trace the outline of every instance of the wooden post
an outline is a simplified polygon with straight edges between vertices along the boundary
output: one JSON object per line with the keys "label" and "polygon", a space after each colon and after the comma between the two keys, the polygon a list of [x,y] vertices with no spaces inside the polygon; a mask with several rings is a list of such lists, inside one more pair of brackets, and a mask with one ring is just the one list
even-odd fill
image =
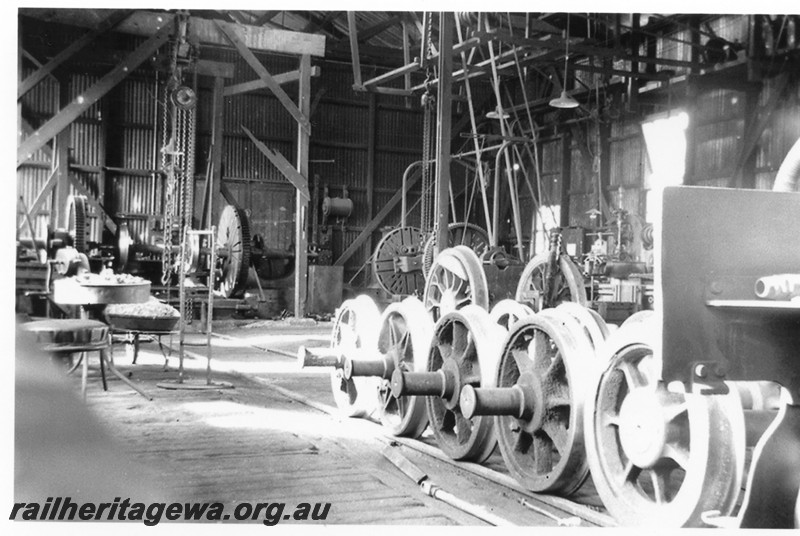
{"label": "wooden post", "polygon": [[[50,217],[50,224],[54,229],[67,228],[67,214],[66,210],[69,193],[69,156],[70,128],[68,127],[59,131],[56,136],[53,157],[56,162],[56,183],[52,209]],[[69,83],[68,79],[59,79],[59,105],[62,109],[69,101]]]}
{"label": "wooden post", "polygon": [[203,228],[209,228],[214,220],[213,213],[214,198],[219,189],[222,182],[221,170],[224,138],[224,89],[225,82],[223,77],[214,77],[214,86],[212,98],[213,102],[212,121],[212,135],[211,172],[207,180],[211,183],[206,188],[209,193],[207,209],[205,216],[206,222]]}
{"label": "wooden post", "polygon": [[[452,119],[451,113],[452,103],[452,76],[453,68],[452,53],[441,53],[438,58],[439,76],[437,107],[437,126],[436,183],[436,215],[438,226],[436,241],[436,250],[437,254],[448,247],[448,218],[450,179],[450,156]],[[452,12],[439,12],[439,50],[448,51],[452,49],[453,37],[454,16]],[[421,55],[426,55],[424,50]]]}
{"label": "wooden post", "polygon": [[[569,212],[571,180],[571,146],[572,138],[568,130],[561,135],[561,173],[560,196],[560,220],[559,225],[563,228],[570,226]],[[541,198],[538,205],[542,205]]]}
{"label": "wooden post", "polygon": [[[366,212],[369,220],[374,216],[374,181],[375,165],[376,135],[377,95],[370,92],[368,100],[369,105],[368,112],[367,162],[366,191]],[[369,240],[364,256],[364,262],[368,263],[371,256],[371,252],[372,240]],[[366,283],[369,281],[370,270],[365,271]]]}
{"label": "wooden post", "polygon": [[[305,316],[307,289],[307,244],[308,240],[306,224],[308,205],[308,198],[298,190],[296,194],[295,229],[295,268],[294,311],[295,318],[301,318]],[[308,124],[308,118],[310,114],[310,95],[311,61],[310,55],[304,53],[300,60],[300,76],[298,94],[299,109]],[[310,127],[306,130],[298,123],[297,162],[297,171],[308,180],[308,168],[310,137]]]}

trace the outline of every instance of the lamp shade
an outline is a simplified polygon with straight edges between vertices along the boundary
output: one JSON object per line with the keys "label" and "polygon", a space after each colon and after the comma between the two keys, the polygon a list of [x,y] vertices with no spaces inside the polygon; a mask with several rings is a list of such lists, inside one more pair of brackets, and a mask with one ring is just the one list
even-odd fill
{"label": "lamp shade", "polygon": [[550,106],[563,109],[575,108],[579,106],[579,103],[574,99],[568,95],[567,96],[566,90],[562,90],[562,91],[559,97],[551,100],[549,103]]}

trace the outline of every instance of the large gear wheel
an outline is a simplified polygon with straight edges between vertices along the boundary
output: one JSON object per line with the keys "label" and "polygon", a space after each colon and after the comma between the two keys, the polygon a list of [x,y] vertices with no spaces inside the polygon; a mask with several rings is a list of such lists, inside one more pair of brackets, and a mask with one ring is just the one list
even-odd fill
{"label": "large gear wheel", "polygon": [[221,214],[218,226],[216,244],[219,255],[222,273],[218,288],[226,298],[234,298],[241,297],[245,290],[250,266],[251,250],[251,237],[247,215],[242,208],[228,205]]}
{"label": "large gear wheel", "polygon": [[73,245],[79,253],[86,253],[87,247],[87,222],[86,197],[81,195],[69,195],[67,202],[68,226],[67,231],[73,241]]}

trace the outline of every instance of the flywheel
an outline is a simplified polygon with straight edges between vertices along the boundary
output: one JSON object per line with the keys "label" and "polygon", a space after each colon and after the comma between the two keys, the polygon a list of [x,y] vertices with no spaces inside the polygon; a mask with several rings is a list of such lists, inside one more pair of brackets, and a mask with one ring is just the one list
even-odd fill
{"label": "flywheel", "polygon": [[381,239],[376,248],[373,261],[373,268],[376,279],[379,285],[383,290],[392,295],[408,296],[423,291],[425,280],[422,269],[422,245],[423,237],[419,229],[414,227],[400,227],[390,231]]}
{"label": "flywheel", "polygon": [[87,247],[88,224],[87,219],[87,204],[86,197],[82,195],[69,195],[67,202],[68,226],[67,231],[73,241],[73,247],[80,253],[86,253]]}
{"label": "flywheel", "polygon": [[221,270],[219,289],[226,298],[237,298],[242,296],[245,290],[250,266],[251,248],[251,237],[249,223],[246,213],[243,209],[229,204],[222,212],[218,225],[216,243]]}

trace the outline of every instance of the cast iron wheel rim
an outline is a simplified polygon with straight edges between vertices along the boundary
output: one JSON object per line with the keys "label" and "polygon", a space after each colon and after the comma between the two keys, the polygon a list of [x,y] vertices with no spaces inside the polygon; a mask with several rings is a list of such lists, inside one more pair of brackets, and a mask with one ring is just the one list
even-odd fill
{"label": "cast iron wheel rim", "polygon": [[425,287],[424,300],[425,308],[435,323],[450,311],[459,310],[468,305],[473,304],[485,310],[489,309],[488,283],[479,259],[475,253],[465,246],[458,246],[442,251],[431,268]]}
{"label": "cast iron wheel rim", "polygon": [[534,385],[540,394],[536,399],[540,405],[529,418],[519,419],[512,416],[495,416],[499,447],[507,468],[520,483],[531,491],[569,495],[581,487],[589,474],[584,449],[583,420],[583,394],[591,379],[589,362],[592,358],[591,343],[576,320],[562,312],[550,309],[519,321],[506,336],[498,366],[497,387],[511,387],[519,383]]}
{"label": "cast iron wheel rim", "polygon": [[[346,300],[337,310],[330,342],[331,348],[353,359],[364,359],[375,358],[379,312],[374,302],[368,296],[359,296],[353,299]],[[342,369],[338,368],[331,373],[331,387],[336,406],[343,415],[349,417],[366,417],[377,409],[376,393],[378,382],[371,378],[353,378],[345,380]]]}
{"label": "cast iron wheel rim", "polygon": [[74,248],[80,253],[86,253],[87,245],[87,220],[86,197],[81,195],[70,195],[67,202],[68,208],[68,233],[72,239]]}
{"label": "cast iron wheel rim", "polygon": [[[463,245],[473,250],[479,258],[489,249],[489,237],[485,230],[479,226],[468,222],[453,222],[448,225],[448,242],[447,247],[453,247],[457,245]],[[423,271],[426,279],[434,262],[436,241],[436,235],[432,233],[425,242],[423,253]]]}
{"label": "cast iron wheel rim", "polygon": [[[703,395],[670,392],[660,380],[660,364],[642,333],[643,326],[637,323],[612,335],[607,350],[612,357],[593,389],[586,408],[586,450],[595,486],[605,506],[622,526],[648,525],[663,528],[702,526],[702,512],[717,510],[724,516],[732,512],[739,494],[744,471],[745,443],[744,415],[736,392],[725,395]],[[648,411],[652,401],[658,401],[657,412]],[[663,429],[669,434],[651,433],[654,429]]]}
{"label": "cast iron wheel rim", "polygon": [[[537,312],[542,308],[543,297],[541,293],[544,279],[544,272],[548,262],[549,252],[544,252],[534,257],[526,266],[520,278],[515,295],[515,300],[527,305]],[[554,281],[558,288],[555,303],[549,305],[554,307],[563,302],[574,302],[586,307],[587,301],[583,277],[575,264],[565,255],[559,255],[559,268]]]}
{"label": "cast iron wheel rim", "polygon": [[241,297],[246,287],[250,264],[251,248],[251,239],[248,219],[244,210],[239,207],[227,205],[221,214],[217,231],[216,247],[225,252],[225,257],[220,259],[222,267],[222,275],[219,285],[219,289],[224,296],[228,298]]}
{"label": "cast iron wheel rim", "polygon": [[590,339],[593,349],[598,350],[609,336],[609,330],[607,325],[600,315],[588,308],[573,302],[565,302],[557,305],[556,310],[572,316],[580,325],[586,336]]}
{"label": "cast iron wheel rim", "polygon": [[504,299],[495,304],[490,313],[490,317],[494,323],[500,326],[505,330],[508,331],[519,321],[535,314],[532,309],[526,305],[511,299]]}
{"label": "cast iron wheel rim", "polygon": [[417,255],[422,252],[423,244],[423,237],[419,229],[414,227],[399,227],[389,232],[381,239],[376,248],[372,264],[377,283],[385,291],[391,295],[409,296],[419,292],[425,286],[425,278],[422,269],[404,273],[395,270],[395,259],[402,255]]}
{"label": "cast iron wheel rim", "polygon": [[[485,310],[474,305],[470,305],[459,311],[449,313],[436,324],[429,354],[428,371],[433,372],[442,368],[446,359],[454,359],[458,366],[459,375],[461,380],[453,395],[453,400],[459,400],[461,388],[465,385],[476,387],[493,385],[499,351],[503,333],[501,328],[492,322]],[[492,416],[478,416],[468,419],[463,415],[459,406],[449,407],[441,397],[429,396],[426,401],[429,423],[440,449],[452,459],[480,463],[489,458],[494,451],[497,441]]]}
{"label": "cast iron wheel rim", "polygon": [[[410,296],[399,304],[391,304],[382,316],[377,345],[379,353],[385,354],[393,352],[395,356],[395,369],[413,372],[427,371],[428,351],[433,332],[433,325],[420,301]],[[394,397],[391,392],[390,381],[381,379],[378,391],[378,407],[382,424],[389,430],[391,435],[416,438],[423,433],[428,424],[428,418],[425,407],[424,397],[414,396]]]}

